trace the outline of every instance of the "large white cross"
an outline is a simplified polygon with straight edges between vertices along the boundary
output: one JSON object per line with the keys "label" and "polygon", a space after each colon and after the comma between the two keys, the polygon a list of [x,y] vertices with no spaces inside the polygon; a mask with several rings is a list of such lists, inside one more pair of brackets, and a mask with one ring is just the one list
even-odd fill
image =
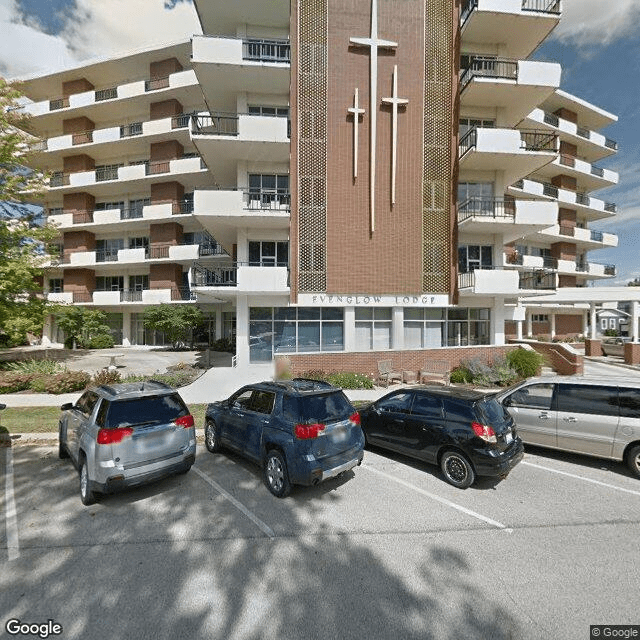
{"label": "large white cross", "polygon": [[397,153],[397,143],[398,131],[397,127],[398,121],[398,106],[408,104],[408,99],[398,98],[398,80],[397,65],[394,65],[393,78],[393,93],[392,97],[383,97],[382,100],[383,103],[392,105],[392,165],[391,169],[392,173],[391,192],[391,204],[395,205],[396,177]]}
{"label": "large white cross", "polygon": [[359,107],[359,99],[358,88],[355,88],[354,101],[354,106],[347,109],[347,111],[353,115],[354,121],[354,131],[353,136],[354,152],[353,179],[357,178],[358,159],[358,155],[359,135],[358,137],[359,119],[360,115],[364,114],[365,110]]}
{"label": "large white cross", "polygon": [[378,35],[378,0],[372,0],[371,19],[371,35],[367,38],[360,38],[354,37],[350,38],[351,44],[370,48],[370,206],[371,232],[375,231],[375,160],[376,156],[377,102],[377,75],[378,49],[392,49],[398,46],[396,42],[380,39]]}

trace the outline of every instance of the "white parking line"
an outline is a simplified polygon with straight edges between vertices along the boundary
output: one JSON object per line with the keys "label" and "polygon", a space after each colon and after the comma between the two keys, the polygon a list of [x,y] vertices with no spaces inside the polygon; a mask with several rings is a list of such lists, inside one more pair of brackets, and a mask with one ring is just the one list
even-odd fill
{"label": "white parking line", "polygon": [[605,487],[629,494],[640,496],[640,492],[613,485],[578,475],[558,470],[534,463],[522,461],[521,464],[558,474],[582,480],[586,482]]}
{"label": "white parking line", "polygon": [[372,472],[382,476],[445,505],[482,521],[492,526],[510,533],[514,531],[501,523],[464,507],[427,491],[410,483],[374,468],[366,463],[362,465]]}
{"label": "white parking line", "polygon": [[218,484],[199,469],[194,466],[192,470],[217,491],[263,531],[269,538],[274,538],[275,534],[272,529],[256,516],[241,503]]}
{"label": "white parking line", "polygon": [[15,502],[13,478],[14,473],[13,468],[13,457],[11,447],[6,447],[6,454],[5,491],[6,515],[6,531],[8,555],[8,561],[16,560],[20,556],[17,520],[17,514]]}

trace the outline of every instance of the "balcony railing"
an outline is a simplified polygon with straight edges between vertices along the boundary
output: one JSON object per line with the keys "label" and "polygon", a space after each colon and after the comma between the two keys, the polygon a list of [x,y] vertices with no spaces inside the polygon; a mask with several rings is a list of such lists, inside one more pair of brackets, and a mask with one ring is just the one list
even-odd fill
{"label": "balcony railing", "polygon": [[93,130],[87,130],[87,131],[72,133],[72,145],[76,145],[85,144],[93,142]]}
{"label": "balcony railing", "polygon": [[188,288],[171,288],[171,301],[184,301],[197,300],[197,293]]}
{"label": "balcony railing", "polygon": [[473,11],[477,8],[478,4],[478,0],[463,0],[462,4],[461,13],[461,26],[465,26],[464,25]]}
{"label": "balcony railing", "polygon": [[543,195],[554,198],[558,198],[559,194],[558,187],[550,183],[543,183]]}
{"label": "balcony railing", "polygon": [[146,175],[152,175],[166,173],[170,173],[170,161],[162,161],[158,162],[150,162],[146,163]]}
{"label": "balcony railing", "polygon": [[535,130],[520,130],[523,148],[528,151],[548,151],[557,152],[559,140],[558,134]]}
{"label": "balcony railing", "polygon": [[192,130],[194,134],[213,135],[238,135],[238,124],[239,118],[238,114],[215,114],[211,115],[200,115],[192,117]]}
{"label": "balcony railing", "polygon": [[290,63],[290,44],[288,40],[283,40],[253,39],[243,39],[243,59],[248,60],[266,62],[281,62]]}
{"label": "balcony railing", "polygon": [[470,66],[463,71],[461,76],[460,83],[461,92],[465,88],[474,77],[484,77],[517,80],[518,74],[518,61],[481,56],[473,56],[470,60]]}
{"label": "balcony railing", "polygon": [[558,267],[558,259],[554,257],[548,256],[543,256],[543,268],[548,269],[557,269]]}
{"label": "balcony railing", "polygon": [[186,113],[172,117],[171,124],[172,129],[189,127],[191,117],[196,114]]}
{"label": "balcony railing", "polygon": [[617,213],[617,203],[605,202],[604,209],[606,211],[610,213]]}
{"label": "balcony railing", "polygon": [[72,215],[72,224],[82,224],[93,223],[94,221],[93,215],[93,211],[75,211]]}
{"label": "balcony railing", "polygon": [[227,266],[229,267],[207,268],[199,264],[195,264],[192,269],[192,287],[207,286],[237,286],[237,265]]}
{"label": "balcony railing", "polygon": [[592,241],[599,242],[603,242],[603,232],[594,230],[590,230],[590,238]]}
{"label": "balcony railing", "polygon": [[118,249],[108,249],[106,250],[100,250],[96,251],[96,262],[113,262],[118,260]]}
{"label": "balcony railing", "polygon": [[148,257],[151,259],[160,259],[169,258],[169,254],[170,246],[151,246],[148,251]]}
{"label": "balcony railing", "polygon": [[469,288],[473,288],[475,284],[475,271],[468,271],[466,272],[460,272],[458,275],[458,287],[461,289]]}
{"label": "balcony railing", "polygon": [[576,203],[585,206],[590,206],[591,202],[591,200],[589,196],[585,193],[581,192],[576,192]]}
{"label": "balcony railing", "polygon": [[118,172],[119,166],[109,166],[97,167],[95,171],[95,176],[96,182],[109,181],[118,179]]}
{"label": "balcony railing", "polygon": [[290,193],[284,191],[261,189],[252,189],[243,193],[243,200],[245,204],[245,208],[251,210],[290,210]]}
{"label": "balcony railing", "polygon": [[137,206],[135,207],[130,207],[124,208],[120,210],[120,219],[123,220],[139,219],[143,217],[143,206]]}
{"label": "balcony railing", "polygon": [[519,288],[526,290],[556,290],[556,275],[553,273],[549,273],[542,271],[534,271],[532,272],[520,272],[519,277]]}
{"label": "balcony railing", "polygon": [[549,13],[557,15],[561,14],[561,0],[523,0],[522,5],[522,10],[543,13]]}
{"label": "balcony railing", "polygon": [[145,81],[145,92],[153,91],[161,89],[168,88],[170,84],[170,76],[165,76],[163,77],[155,78]]}
{"label": "balcony railing", "polygon": [[61,187],[70,184],[70,178],[68,173],[58,172],[53,172],[50,177],[49,186],[52,188],[57,187]]}
{"label": "balcony railing", "polygon": [[560,121],[559,122],[559,117],[554,114],[548,113],[549,112],[544,112],[544,117],[543,119],[545,123],[555,127],[559,127]]}
{"label": "balcony railing", "polygon": [[477,143],[477,128],[472,128],[460,139],[459,146],[459,154],[460,160],[467,152],[476,147]]}
{"label": "balcony railing", "polygon": [[41,141],[34,142],[30,144],[30,147],[31,151],[35,152],[39,152],[46,151],[48,148],[48,144],[47,140],[39,140]]}
{"label": "balcony railing", "polygon": [[[212,238],[207,242],[199,244],[199,255],[202,257],[220,255],[228,255],[224,248],[220,245]],[[194,242],[193,244],[198,244]]]}
{"label": "balcony railing", "polygon": [[605,265],[604,268],[604,275],[611,276],[615,276],[617,271],[615,265]]}
{"label": "balcony railing", "polygon": [[575,270],[576,272],[587,273],[589,270],[589,263],[585,261],[577,261],[576,264]]}
{"label": "balcony railing", "polygon": [[95,101],[97,102],[112,99],[118,98],[117,91],[117,86],[112,88],[104,89],[95,91]]}
{"label": "balcony railing", "polygon": [[510,198],[490,198],[472,197],[458,204],[458,221],[461,222],[472,217],[481,217],[509,219],[511,221],[515,219],[515,200]]}
{"label": "balcony railing", "polygon": [[120,302],[142,302],[142,290],[131,289],[127,290],[120,290]]}
{"label": "balcony railing", "polygon": [[52,111],[58,110],[69,107],[69,97],[63,97],[61,98],[53,99],[49,101],[49,110]]}
{"label": "balcony railing", "polygon": [[122,138],[140,135],[143,133],[143,124],[144,123],[140,122],[133,123],[120,126],[120,137]]}
{"label": "balcony railing", "polygon": [[559,228],[559,234],[565,236],[574,237],[575,235],[575,227],[570,225],[560,225]]}
{"label": "balcony railing", "polygon": [[595,165],[591,165],[591,174],[600,177],[604,177],[604,169]]}
{"label": "balcony railing", "polygon": [[577,129],[577,135],[581,137],[586,139],[590,139],[591,135],[591,131],[589,129],[582,127],[578,126]]}
{"label": "balcony railing", "polygon": [[172,203],[172,212],[174,215],[185,214],[190,214],[194,212],[194,203],[192,199],[184,200]]}
{"label": "balcony railing", "polygon": [[92,292],[73,292],[72,297],[73,303],[93,303],[93,296]]}
{"label": "balcony railing", "polygon": [[606,138],[605,141],[605,145],[606,147],[616,151],[618,150],[618,143],[615,141],[611,139]]}

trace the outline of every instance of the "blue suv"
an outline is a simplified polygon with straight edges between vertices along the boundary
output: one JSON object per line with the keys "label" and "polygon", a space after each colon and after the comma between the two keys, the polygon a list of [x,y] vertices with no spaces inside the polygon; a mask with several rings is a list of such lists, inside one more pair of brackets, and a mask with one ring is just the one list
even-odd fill
{"label": "blue suv", "polygon": [[290,493],[292,485],[314,485],[329,478],[337,476],[361,464],[363,459],[364,436],[360,426],[360,417],[341,389],[324,382],[297,378],[289,381],[265,382],[244,386],[226,400],[209,404],[205,416],[205,442],[208,450],[213,453],[227,446],[262,466],[266,486],[276,497],[285,497]]}

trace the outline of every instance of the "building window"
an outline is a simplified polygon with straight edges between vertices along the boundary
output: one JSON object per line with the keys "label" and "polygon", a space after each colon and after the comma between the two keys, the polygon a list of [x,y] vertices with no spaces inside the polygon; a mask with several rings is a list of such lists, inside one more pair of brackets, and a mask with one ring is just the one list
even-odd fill
{"label": "building window", "polygon": [[463,118],[459,118],[459,137],[461,138],[470,130],[474,128],[495,128],[495,119]]}
{"label": "building window", "polygon": [[254,362],[271,360],[274,354],[302,352],[328,352],[344,350],[344,317],[342,308],[301,308],[285,307],[278,308],[260,307],[251,307],[250,312],[249,342],[250,350],[250,360]]}
{"label": "building window", "polygon": [[549,321],[549,316],[546,314],[532,314],[531,318],[532,322],[545,323]]}
{"label": "building window", "polygon": [[289,174],[249,174],[249,208],[272,208],[281,205],[288,205],[290,196],[289,179]]}
{"label": "building window", "polygon": [[464,273],[470,272],[476,269],[487,268],[491,268],[493,263],[492,259],[493,249],[491,245],[484,246],[474,245],[463,245],[458,247],[458,266],[459,272]]}
{"label": "building window", "polygon": [[458,190],[457,195],[458,203],[464,203],[471,199],[480,203],[486,203],[487,210],[492,210],[494,194],[494,184],[491,182],[460,182],[458,185]]}
{"label": "building window", "polygon": [[387,350],[392,348],[392,308],[355,308],[355,347],[357,351],[371,351]]}
{"label": "building window", "polygon": [[118,251],[124,248],[124,239],[103,239],[96,241],[96,262],[117,261],[118,257]]}
{"label": "building window", "polygon": [[249,241],[249,266],[260,266],[264,267],[271,266],[288,266],[288,261],[289,245],[288,241]]}
{"label": "building window", "polygon": [[149,275],[131,275],[129,278],[129,289],[135,291],[141,291],[149,289]]}
{"label": "building window", "polygon": [[270,116],[285,117],[289,117],[289,107],[268,106],[258,105],[248,105],[248,113],[251,115]]}
{"label": "building window", "polygon": [[94,207],[95,211],[101,211],[119,209],[121,210],[124,209],[124,201],[112,201],[114,202],[109,202],[95,203]]}
{"label": "building window", "polygon": [[143,249],[148,250],[149,246],[149,237],[134,237],[129,239],[129,249],[138,249],[142,248]]}
{"label": "building window", "polygon": [[441,347],[444,342],[445,319],[444,309],[438,308],[433,309],[427,308],[404,308],[404,339],[405,349],[420,349]]}
{"label": "building window", "polygon": [[97,276],[96,279],[96,291],[124,291],[124,280],[123,276]]}
{"label": "building window", "polygon": [[49,279],[49,293],[59,293],[63,292],[63,279],[59,278],[54,279]]}

